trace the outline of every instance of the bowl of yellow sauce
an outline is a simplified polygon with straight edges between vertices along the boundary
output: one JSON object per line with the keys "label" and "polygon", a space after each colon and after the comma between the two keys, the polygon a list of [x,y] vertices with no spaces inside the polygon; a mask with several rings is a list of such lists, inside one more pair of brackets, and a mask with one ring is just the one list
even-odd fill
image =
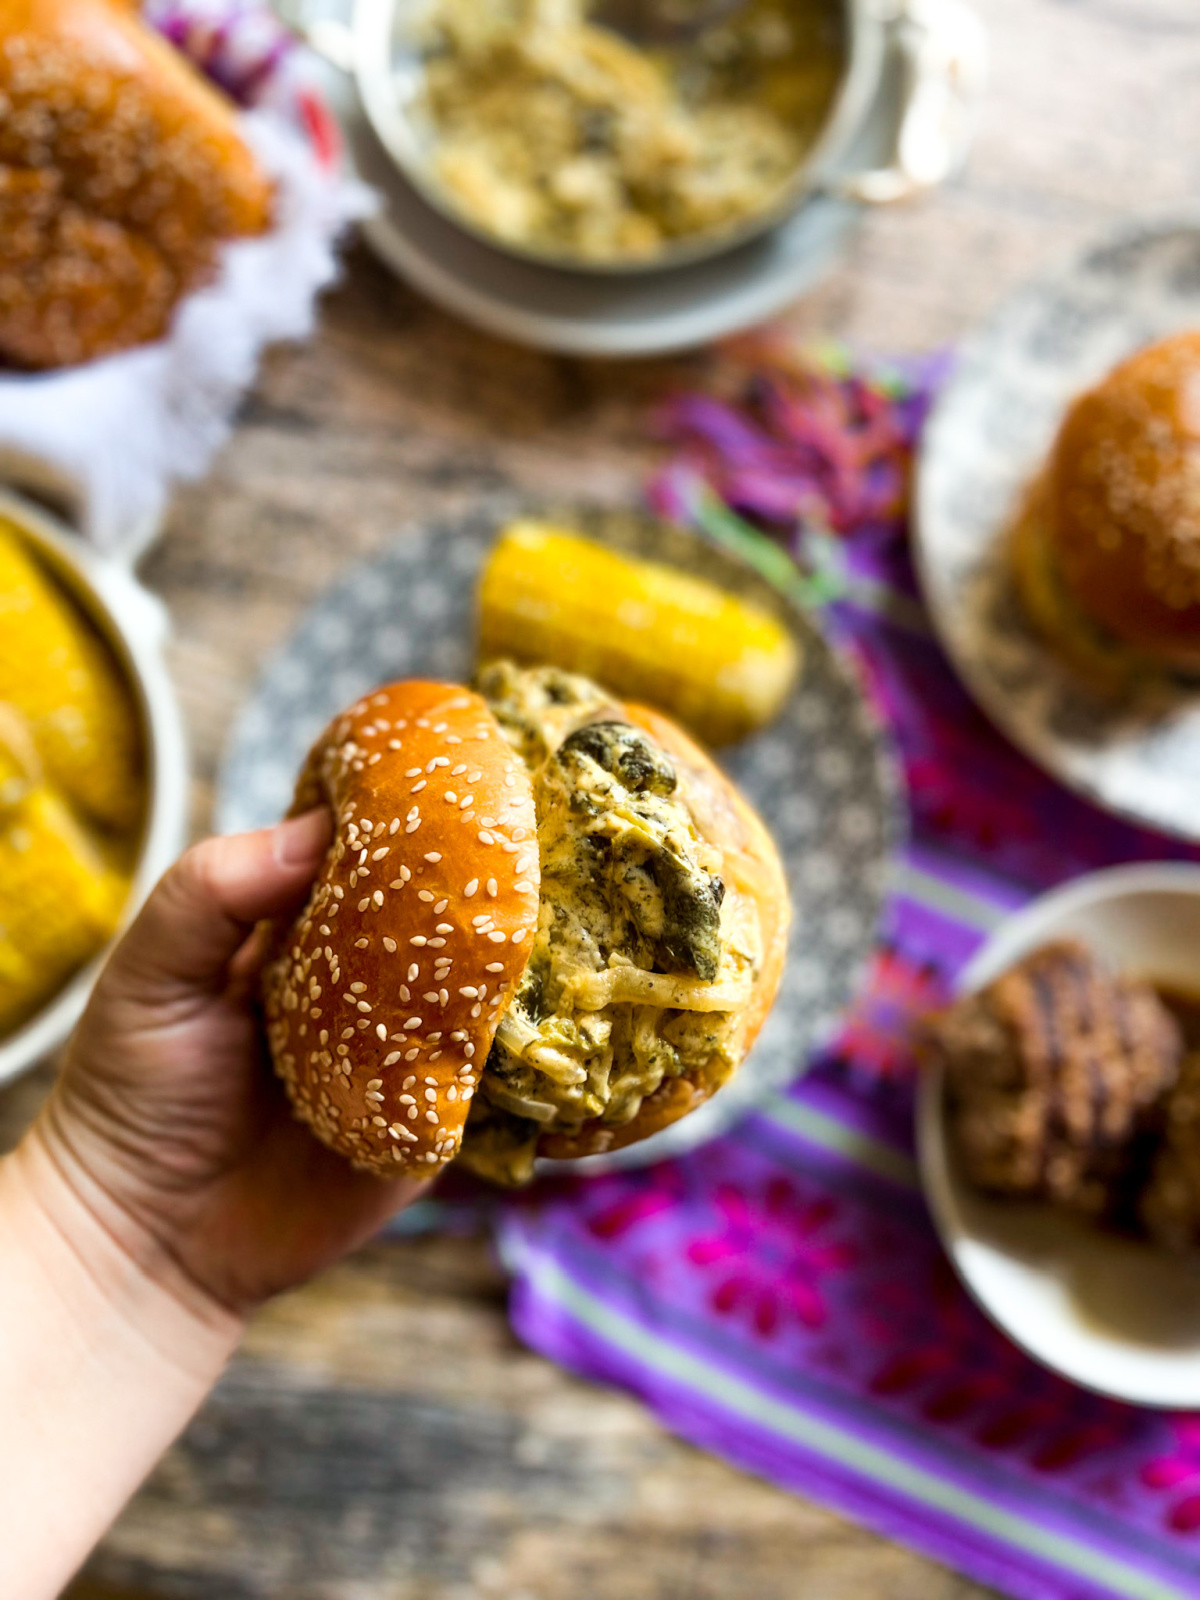
{"label": "bowl of yellow sauce", "polygon": [[78,1019],[108,947],[185,841],[187,813],[187,762],[180,714],[161,655],[167,626],[162,608],[123,566],[97,554],[51,513],[14,494],[0,491],[0,1082],[10,1079],[62,1044]]}

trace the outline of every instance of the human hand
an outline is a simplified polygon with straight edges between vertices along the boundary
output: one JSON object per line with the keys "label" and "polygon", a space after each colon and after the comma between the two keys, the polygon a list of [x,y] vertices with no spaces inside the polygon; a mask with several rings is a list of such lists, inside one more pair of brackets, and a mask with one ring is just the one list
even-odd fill
{"label": "human hand", "polygon": [[258,919],[292,915],[309,888],[330,835],[328,815],[315,812],[256,834],[208,841],[187,853],[162,881],[109,960],[68,1051],[64,1070],[42,1113],[15,1151],[0,1161],[0,1412],[6,1444],[0,1455],[0,1592],[6,1600],[51,1600],[205,1395],[238,1341],[248,1313],[266,1297],[301,1281],[363,1239],[421,1188],[411,1177],[387,1182],[355,1172],[296,1122],[265,1058],[253,991],[263,948]]}
{"label": "human hand", "polygon": [[258,833],[209,840],[189,851],[161,882],[113,954],[69,1048],[62,1076],[34,1130],[66,1182],[135,1260],[148,1257],[155,1272],[240,1317],[264,1299],[309,1277],[370,1234],[422,1187],[415,1179],[385,1181],[355,1172],[292,1117],[284,1092],[266,1062],[253,991],[264,948],[259,919],[292,914],[307,893],[329,839],[330,818],[321,810]]}

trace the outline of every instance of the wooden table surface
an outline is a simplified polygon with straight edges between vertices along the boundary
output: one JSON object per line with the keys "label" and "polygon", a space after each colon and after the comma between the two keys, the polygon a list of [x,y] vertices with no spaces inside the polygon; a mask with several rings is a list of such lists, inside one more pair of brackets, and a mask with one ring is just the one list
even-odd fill
{"label": "wooden table surface", "polygon": [[[758,1600],[967,1600],[986,1591],[817,1507],[748,1478],[668,1437],[631,1398],[576,1382],[519,1347],[506,1328],[503,1279],[478,1238],[383,1242],[263,1313],[219,1390],[117,1525],[71,1593],[73,1600],[700,1600],[752,1595]],[[640,426],[646,400],[679,377],[701,379],[708,358],[611,366],[546,357],[497,343],[450,322],[356,251],[310,345],[274,353],[210,479],[178,497],[165,538],[144,569],[175,615],[174,666],[196,759],[195,826],[205,827],[220,742],[262,659],[345,564],[381,548],[406,519],[456,509],[489,492],[632,494],[653,455]],[[1200,197],[1200,7],[1195,0],[976,0],[992,32],[993,81],[970,171],[921,205],[868,217],[842,268],[793,315],[804,334],[844,336],[884,350],[919,349],[957,339],[1019,279],[1134,211],[1167,210]],[[0,1098],[0,1125],[11,1140],[43,1095],[49,1071],[30,1077]]]}

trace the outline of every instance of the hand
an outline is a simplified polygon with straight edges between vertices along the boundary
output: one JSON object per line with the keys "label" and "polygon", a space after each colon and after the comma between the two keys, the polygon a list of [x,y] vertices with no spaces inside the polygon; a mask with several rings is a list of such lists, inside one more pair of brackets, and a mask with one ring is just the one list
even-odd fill
{"label": "hand", "polygon": [[301,1281],[363,1239],[422,1186],[412,1178],[386,1182],[356,1173],[295,1121],[264,1056],[253,991],[265,944],[255,929],[258,919],[291,915],[307,893],[330,835],[329,817],[316,812],[257,834],[209,841],[188,852],[160,884],[110,959],[67,1054],[64,1071],[42,1114],[14,1152],[0,1162],[0,1411],[5,1431],[0,1463],[0,1592],[6,1600],[51,1600],[200,1402],[235,1347],[247,1315],[263,1298]]}
{"label": "hand", "polygon": [[357,1173],[293,1118],[282,1088],[267,1064],[253,993],[265,946],[258,920],[293,913],[307,893],[329,840],[330,818],[320,810],[259,833],[210,840],[190,850],[162,881],[110,959],[67,1054],[64,1072],[34,1132],[80,1199],[135,1259],[149,1258],[156,1274],[178,1275],[182,1287],[241,1317],[264,1298],[302,1281],[364,1239],[422,1187],[415,1179],[383,1180]]}

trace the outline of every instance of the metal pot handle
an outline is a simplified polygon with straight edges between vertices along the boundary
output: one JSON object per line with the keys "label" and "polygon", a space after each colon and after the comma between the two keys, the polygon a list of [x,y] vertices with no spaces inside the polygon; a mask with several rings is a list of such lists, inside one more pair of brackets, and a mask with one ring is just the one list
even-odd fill
{"label": "metal pot handle", "polygon": [[271,0],[271,10],[279,23],[332,67],[345,74],[353,74],[355,67],[355,50],[354,33],[348,22],[334,15],[316,14],[306,0]]}
{"label": "metal pot handle", "polygon": [[889,34],[888,47],[899,60],[901,112],[892,160],[882,166],[832,179],[827,187],[840,197],[871,205],[888,204],[909,198],[943,182],[961,168],[972,141],[987,76],[988,56],[985,28],[966,0],[885,0],[878,13]]}

